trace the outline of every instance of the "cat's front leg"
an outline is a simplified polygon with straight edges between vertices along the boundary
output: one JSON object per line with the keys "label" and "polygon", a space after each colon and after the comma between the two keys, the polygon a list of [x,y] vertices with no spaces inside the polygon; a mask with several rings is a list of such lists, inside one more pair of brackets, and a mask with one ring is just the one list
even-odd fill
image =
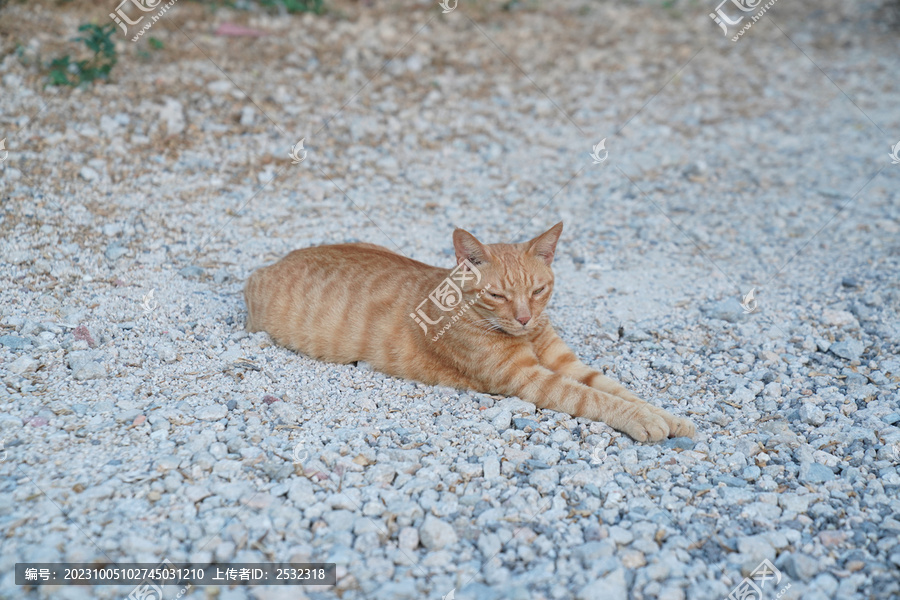
{"label": "cat's front leg", "polygon": [[555,372],[570,378],[582,384],[631,402],[644,404],[650,410],[665,420],[673,437],[694,437],[695,426],[688,420],[674,415],[641,399],[618,382],[589,367],[581,362],[575,354],[548,324],[533,343],[535,351],[541,365]]}
{"label": "cat's front leg", "polygon": [[533,352],[522,350],[500,364],[496,364],[488,386],[492,391],[517,396],[540,407],[567,413],[571,415],[601,421],[639,441],[660,441],[670,436],[670,429],[666,419],[645,402],[633,402],[588,386],[541,366]]}

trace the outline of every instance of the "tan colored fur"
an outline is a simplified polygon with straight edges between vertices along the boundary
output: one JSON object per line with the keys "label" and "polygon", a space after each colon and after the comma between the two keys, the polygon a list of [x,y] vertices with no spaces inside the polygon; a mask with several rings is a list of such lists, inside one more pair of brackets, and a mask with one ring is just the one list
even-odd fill
{"label": "tan colored fur", "polygon": [[[424,382],[499,394],[514,395],[544,408],[602,421],[640,441],[656,441],[671,436],[693,436],[694,425],[640,399],[618,383],[583,364],[554,331],[544,310],[552,293],[554,277],[550,266],[562,228],[561,222],[540,236],[526,243],[484,245],[467,232],[457,229],[453,236],[458,265],[468,260],[482,277],[476,286],[472,269],[465,269],[471,278],[462,288],[462,303],[448,313],[428,301],[420,307],[430,321],[441,321],[425,332],[411,315],[450,274],[451,270],[426,265],[376,245],[363,243],[322,246],[293,251],[280,261],[253,273],[245,286],[248,331],[266,331],[279,344],[321,360],[340,363],[365,361],[386,374]],[[449,328],[435,340],[435,333],[449,323]]]}

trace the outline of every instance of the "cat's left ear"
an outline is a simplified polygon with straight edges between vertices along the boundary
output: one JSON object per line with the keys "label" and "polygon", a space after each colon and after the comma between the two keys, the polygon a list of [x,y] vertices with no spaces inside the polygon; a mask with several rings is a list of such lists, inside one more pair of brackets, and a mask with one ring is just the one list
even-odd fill
{"label": "cat's left ear", "polygon": [[457,264],[461,264],[464,260],[469,260],[473,265],[477,265],[490,261],[490,251],[470,233],[462,229],[457,228],[453,233],[453,242],[457,260]]}
{"label": "cat's left ear", "polygon": [[563,227],[563,222],[559,222],[544,233],[528,242],[528,248],[527,253],[539,257],[549,266],[553,260],[557,243],[560,237]]}

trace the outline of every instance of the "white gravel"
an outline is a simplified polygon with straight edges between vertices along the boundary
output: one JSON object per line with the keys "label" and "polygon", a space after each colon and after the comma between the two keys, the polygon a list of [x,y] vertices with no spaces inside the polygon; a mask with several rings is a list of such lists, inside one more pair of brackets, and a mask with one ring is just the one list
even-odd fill
{"label": "white gravel", "polygon": [[[0,442],[0,598],[122,598],[131,589],[109,587],[24,590],[13,583],[16,561],[312,561],[337,563],[337,587],[190,590],[187,597],[277,599],[443,598],[472,599],[606,598],[721,600],[766,558],[780,571],[783,600],[890,598],[900,596],[900,320],[900,169],[886,155],[900,137],[900,52],[876,5],[827,1],[817,8],[783,0],[735,44],[707,17],[713,4],[513,3],[467,3],[444,15],[435,3],[389,6],[339,5],[342,15],[287,17],[180,2],[151,31],[165,49],[117,38],[121,56],[111,83],[83,89],[46,89],[37,65],[77,47],[69,41],[82,21],[105,22],[110,7],[6,5],[0,28],[0,134],[10,155],[0,163]],[[567,224],[555,263],[558,284],[549,311],[561,334],[585,361],[617,377],[648,399],[695,420],[697,439],[639,445],[609,428],[509,399],[391,379],[365,367],[324,365],[272,345],[266,334],[246,334],[241,288],[249,272],[299,246],[357,240],[380,243],[432,264],[452,264],[451,231],[461,225],[487,241],[523,240],[562,218]],[[215,37],[211,32],[227,21],[267,32],[259,39]],[[287,153],[304,136],[308,158],[294,166]],[[610,158],[596,166],[588,154],[602,138]],[[758,307],[748,314],[740,302],[753,288]]]}

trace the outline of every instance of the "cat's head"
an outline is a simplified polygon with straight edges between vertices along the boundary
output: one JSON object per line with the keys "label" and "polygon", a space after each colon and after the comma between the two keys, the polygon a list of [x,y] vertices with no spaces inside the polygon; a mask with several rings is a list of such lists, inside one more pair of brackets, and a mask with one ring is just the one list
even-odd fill
{"label": "cat's head", "polygon": [[514,336],[523,335],[534,329],[553,292],[554,276],[551,266],[555,250],[564,225],[561,221],[544,233],[527,242],[515,244],[483,244],[467,231],[456,229],[452,235],[458,264],[470,262],[482,277],[476,285],[472,281],[464,290],[464,299],[468,302],[475,300],[471,307],[478,324],[489,329],[499,330]]}

